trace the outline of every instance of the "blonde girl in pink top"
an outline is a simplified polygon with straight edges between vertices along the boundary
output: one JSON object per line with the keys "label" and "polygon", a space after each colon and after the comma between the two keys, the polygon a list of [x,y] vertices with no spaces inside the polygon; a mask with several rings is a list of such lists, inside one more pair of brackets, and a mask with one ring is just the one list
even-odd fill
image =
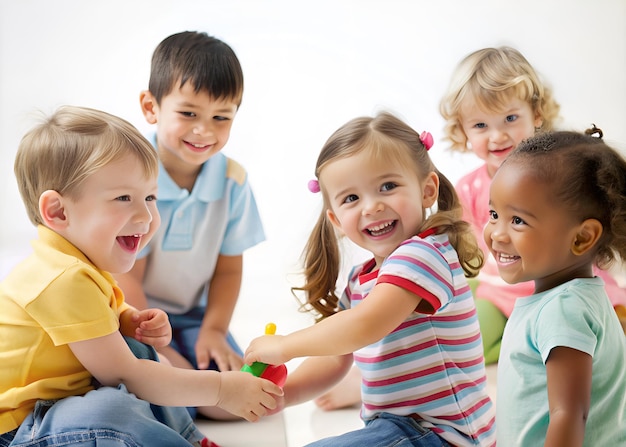
{"label": "blonde girl in pink top", "polygon": [[[483,229],[489,218],[489,189],[493,175],[509,154],[522,141],[538,133],[552,130],[559,115],[559,105],[554,99],[550,88],[543,83],[535,70],[520,52],[511,47],[483,48],[466,56],[458,65],[452,76],[448,89],[440,102],[440,112],[446,121],[445,138],[450,142],[452,150],[463,152],[471,151],[484,161],[483,165],[461,178],[455,188],[464,207],[464,219],[471,223],[481,244]],[[485,265],[474,282],[476,303],[483,340],[486,363],[494,363],[498,360],[503,329],[517,297],[531,295],[535,285],[531,282],[509,285],[500,278],[495,261],[483,243],[481,247],[485,255]],[[596,274],[604,279],[607,292],[618,313],[626,307],[626,290],[620,288],[614,279],[607,273],[597,269]]]}

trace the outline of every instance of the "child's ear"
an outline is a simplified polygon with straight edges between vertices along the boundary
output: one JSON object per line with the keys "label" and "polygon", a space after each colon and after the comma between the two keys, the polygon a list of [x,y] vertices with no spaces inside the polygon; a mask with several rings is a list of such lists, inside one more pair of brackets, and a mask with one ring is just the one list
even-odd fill
{"label": "child's ear", "polygon": [[439,179],[438,175],[434,172],[430,172],[427,178],[423,184],[423,188],[422,207],[425,209],[432,207],[436,202],[438,198],[439,192]]}
{"label": "child's ear", "polygon": [[534,125],[535,129],[539,129],[541,128],[543,124],[543,120],[542,116],[538,115],[535,117]]}
{"label": "child's ear", "polygon": [[336,215],[332,210],[328,209],[326,211],[327,220],[328,219],[336,230],[343,234],[343,232],[341,224]]}
{"label": "child's ear", "polygon": [[67,227],[69,223],[63,201],[63,197],[57,191],[51,190],[47,190],[42,193],[39,200],[39,212],[43,222],[46,226],[56,231],[62,230]]}
{"label": "child's ear", "polygon": [[141,109],[145,118],[149,124],[157,124],[157,109],[158,105],[154,97],[149,90],[145,90],[140,93],[140,101]]}
{"label": "child's ear", "polygon": [[593,248],[602,235],[603,227],[601,223],[596,219],[586,219],[580,226],[580,227],[571,246],[571,250],[573,254],[579,256],[585,253],[592,248]]}

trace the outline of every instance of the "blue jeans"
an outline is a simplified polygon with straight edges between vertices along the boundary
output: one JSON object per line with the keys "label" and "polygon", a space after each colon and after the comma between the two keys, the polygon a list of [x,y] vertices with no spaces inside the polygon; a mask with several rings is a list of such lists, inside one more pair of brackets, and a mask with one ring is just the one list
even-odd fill
{"label": "blue jeans", "polygon": [[[197,370],[197,360],[195,352],[195,345],[198,339],[200,329],[206,308],[204,307],[196,307],[184,314],[174,314],[168,313],[168,315],[172,329],[172,340],[170,345],[193,365]],[[241,356],[243,357],[243,352],[234,339],[231,333],[227,333],[227,341],[230,347]],[[213,370],[218,370],[217,364],[212,360],[209,365],[208,369]]]}
{"label": "blue jeans", "polygon": [[[0,435],[0,447],[25,447],[68,446],[72,445],[96,447],[188,446],[192,443],[205,438],[195,425],[184,407],[163,407],[152,405],[128,392],[124,384],[117,387],[100,387],[81,396],[72,396],[53,401],[41,400],[37,402],[34,409],[16,430]],[[126,340],[137,357],[143,358],[156,359],[156,353],[153,348],[142,344],[132,339]]]}
{"label": "blue jeans", "polygon": [[376,418],[367,422],[364,428],[333,437],[324,439],[308,444],[308,447],[349,447],[353,446],[368,447],[451,447],[448,443],[431,431],[420,426],[416,421],[409,417],[395,415],[388,413],[382,413]]}

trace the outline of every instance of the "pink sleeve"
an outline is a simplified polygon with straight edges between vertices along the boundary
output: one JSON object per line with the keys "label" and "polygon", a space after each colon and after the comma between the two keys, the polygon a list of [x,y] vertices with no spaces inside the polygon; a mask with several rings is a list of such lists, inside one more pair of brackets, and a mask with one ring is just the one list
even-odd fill
{"label": "pink sleeve", "polygon": [[594,268],[594,274],[603,279],[605,283],[605,289],[610,300],[613,306],[620,305],[626,306],[626,290],[619,285],[616,280],[609,271],[598,269],[600,268]]}

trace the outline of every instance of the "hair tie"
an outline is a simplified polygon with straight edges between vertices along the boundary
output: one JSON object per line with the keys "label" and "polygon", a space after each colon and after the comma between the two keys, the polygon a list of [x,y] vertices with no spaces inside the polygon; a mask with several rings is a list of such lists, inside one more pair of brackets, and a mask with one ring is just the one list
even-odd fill
{"label": "hair tie", "polygon": [[588,129],[586,129],[584,133],[587,135],[601,139],[603,138],[603,131],[594,124],[592,124],[592,128]]}
{"label": "hair tie", "polygon": [[319,183],[317,179],[313,179],[309,181],[307,186],[308,186],[309,191],[313,193],[317,193],[320,192],[320,188]]}
{"label": "hair tie", "polygon": [[420,134],[420,140],[424,146],[427,151],[433,146],[434,142],[434,140],[430,132],[425,131]]}

